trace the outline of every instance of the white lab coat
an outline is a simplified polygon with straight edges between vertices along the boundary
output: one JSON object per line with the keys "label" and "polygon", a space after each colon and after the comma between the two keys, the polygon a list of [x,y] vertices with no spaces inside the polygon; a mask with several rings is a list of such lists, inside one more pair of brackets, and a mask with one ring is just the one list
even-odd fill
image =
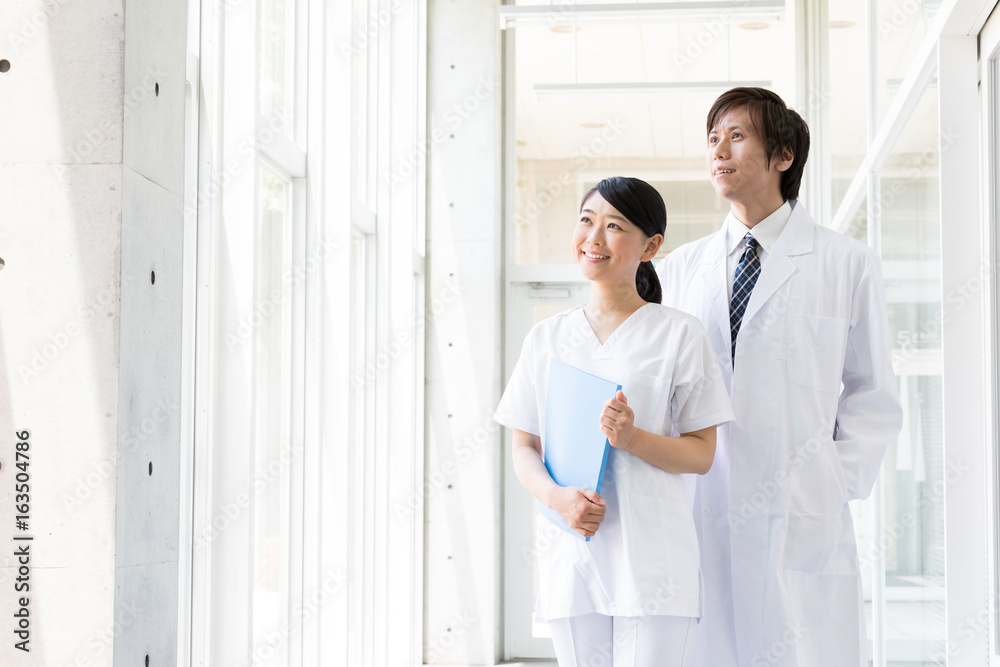
{"label": "white lab coat", "polygon": [[856,667],[868,664],[859,563],[849,501],[869,496],[887,446],[900,432],[902,417],[892,365],[887,312],[879,258],[868,246],[815,224],[803,205],[796,205],[764,265],[746,309],[738,337],[734,372],[730,334],[726,229],[675,250],[657,266],[665,304],[695,315],[704,324],[729,388],[736,421],[720,426],[714,469],[697,480],[694,514],[701,547],[706,606],[695,636],[695,663],[709,667],[756,667],[775,665],[805,667]]}

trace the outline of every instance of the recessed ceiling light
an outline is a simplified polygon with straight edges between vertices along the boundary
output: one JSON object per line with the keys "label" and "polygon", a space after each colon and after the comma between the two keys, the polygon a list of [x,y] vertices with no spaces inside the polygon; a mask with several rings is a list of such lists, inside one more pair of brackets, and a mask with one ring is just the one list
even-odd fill
{"label": "recessed ceiling light", "polygon": [[518,140],[517,139],[516,144],[518,147],[522,147],[527,145],[527,142],[522,140]]}
{"label": "recessed ceiling light", "polygon": [[[571,34],[573,31],[573,26],[554,26],[549,29],[553,32],[559,34]],[[582,31],[582,26],[576,26],[576,32]]]}
{"label": "recessed ceiling light", "polygon": [[754,31],[759,30],[763,30],[771,27],[771,24],[766,22],[746,22],[738,25],[739,28],[746,30],[750,30]]}
{"label": "recessed ceiling light", "polygon": [[598,129],[606,127],[606,124],[601,122],[586,122],[580,124],[579,127],[586,129]]}
{"label": "recessed ceiling light", "polygon": [[853,27],[857,25],[856,22],[848,20],[830,20],[829,23],[829,29],[843,29]]}

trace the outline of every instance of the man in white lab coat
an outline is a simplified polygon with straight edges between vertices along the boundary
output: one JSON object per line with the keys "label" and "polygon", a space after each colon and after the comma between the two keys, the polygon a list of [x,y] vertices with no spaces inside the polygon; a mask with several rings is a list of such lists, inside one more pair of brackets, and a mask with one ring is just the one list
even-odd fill
{"label": "man in white lab coat", "polygon": [[892,365],[887,313],[879,258],[868,246],[816,224],[797,197],[809,145],[808,129],[801,117],[770,90],[738,87],[719,96],[708,116],[707,162],[712,184],[732,209],[719,232],[676,249],[656,267],[663,288],[663,303],[699,317],[708,332],[731,396],[736,421],[720,426],[713,470],[696,480],[694,513],[700,542],[705,599],[701,621],[695,632],[692,664],[701,667],[859,667],[868,665],[862,590],[853,524],[847,501],[869,496],[887,446],[900,432],[902,417]]}

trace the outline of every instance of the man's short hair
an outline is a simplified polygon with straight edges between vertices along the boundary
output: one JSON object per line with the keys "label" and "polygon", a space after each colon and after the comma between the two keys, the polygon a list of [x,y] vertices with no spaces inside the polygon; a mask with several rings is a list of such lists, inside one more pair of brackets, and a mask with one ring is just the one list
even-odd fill
{"label": "man's short hair", "polygon": [[771,159],[776,155],[780,158],[783,151],[787,148],[794,156],[792,164],[781,176],[781,196],[787,200],[796,200],[809,149],[810,142],[808,126],[799,114],[788,107],[781,97],[771,91],[756,87],[737,87],[727,91],[717,98],[707,116],[707,133],[710,134],[713,128],[726,114],[736,109],[745,109],[748,117],[762,139],[766,154],[766,163],[769,168]]}

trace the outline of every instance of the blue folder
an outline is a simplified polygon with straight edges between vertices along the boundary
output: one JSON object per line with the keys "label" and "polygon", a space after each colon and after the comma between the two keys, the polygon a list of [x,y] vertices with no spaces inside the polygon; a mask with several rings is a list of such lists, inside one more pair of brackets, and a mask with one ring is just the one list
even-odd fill
{"label": "blue folder", "polygon": [[[615,397],[621,385],[582,371],[555,358],[550,359],[546,408],[545,437],[543,444],[545,465],[552,479],[561,486],[575,486],[600,492],[610,447],[608,439],[600,429],[599,419],[606,401]],[[545,517],[577,538],[589,541],[569,526],[556,511],[536,500],[536,506]]]}

